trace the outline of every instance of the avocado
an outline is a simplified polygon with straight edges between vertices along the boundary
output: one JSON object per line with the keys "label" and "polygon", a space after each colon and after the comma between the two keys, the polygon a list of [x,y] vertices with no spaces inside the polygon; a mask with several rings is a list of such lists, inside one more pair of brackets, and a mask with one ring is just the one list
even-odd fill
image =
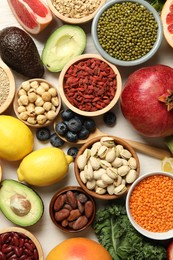
{"label": "avocado", "polygon": [[81,27],[74,25],[63,25],[57,29],[50,35],[45,44],[41,57],[43,63],[49,71],[53,72],[57,72],[61,71],[66,64],[68,62],[73,58],[81,54],[84,50],[86,46],[86,35],[84,31]]}
{"label": "avocado", "polygon": [[8,219],[15,224],[21,226],[25,227],[30,226],[36,223],[42,217],[44,209],[44,205],[42,200],[38,194],[32,189],[24,184],[14,180],[8,179],[6,179],[1,182],[0,193],[0,209],[7,219]]}
{"label": "avocado", "polygon": [[1,59],[12,69],[26,77],[31,78],[39,78],[43,76],[44,72],[44,67],[40,57],[39,53],[35,44],[32,38],[23,30],[17,27],[6,27],[0,31],[0,49]]}

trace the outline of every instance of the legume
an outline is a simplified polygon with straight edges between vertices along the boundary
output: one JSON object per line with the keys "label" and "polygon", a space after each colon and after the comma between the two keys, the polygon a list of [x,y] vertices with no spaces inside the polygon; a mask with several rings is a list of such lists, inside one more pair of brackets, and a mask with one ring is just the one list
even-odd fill
{"label": "legume", "polygon": [[15,260],[19,259],[28,260],[39,260],[38,251],[35,245],[31,239],[24,234],[23,233],[15,232],[5,232],[0,235],[0,259],[11,259]]}
{"label": "legume", "polygon": [[138,3],[128,2],[124,2],[115,4],[109,8],[103,13],[98,22],[97,33],[98,31],[98,39],[103,49],[111,56],[120,60],[129,61],[135,60],[140,58],[148,53],[152,48],[156,40],[158,27],[157,23],[152,13],[143,6]]}
{"label": "legume", "polygon": [[105,62],[95,58],[90,58],[85,60],[78,62],[70,66],[65,75],[64,84],[64,92],[69,102],[74,106],[81,110],[86,111],[96,111],[102,109],[108,105],[115,96],[117,86],[116,75],[111,67]]}
{"label": "legume", "polygon": [[130,209],[132,216],[137,223],[142,227],[152,232],[166,232],[173,229],[173,205],[172,201],[173,195],[173,179],[169,177],[162,175],[155,175],[146,178],[139,183],[134,189],[130,197]]}
{"label": "legume", "polygon": [[7,75],[3,68],[0,67],[0,106],[5,102],[9,94],[10,88],[10,83]]}
{"label": "legume", "polygon": [[17,94],[17,110],[20,119],[25,121],[29,123],[29,124],[36,125],[36,124],[40,125],[40,126],[48,123],[55,119],[57,113],[56,112],[59,106],[60,106],[60,102],[58,94],[56,89],[44,81],[38,81],[35,80],[31,81],[27,81],[23,82]]}
{"label": "legume", "polygon": [[80,192],[74,190],[74,191],[69,190],[59,195],[56,199],[53,205],[53,213],[55,221],[61,226],[70,230],[78,230],[85,227],[91,219],[93,216],[94,208],[93,201],[88,198],[84,193]]}
{"label": "legume", "polygon": [[69,18],[75,18],[77,19],[82,18],[91,14],[97,9],[100,4],[101,0],[62,0],[53,0],[52,2],[57,11],[63,15]]}

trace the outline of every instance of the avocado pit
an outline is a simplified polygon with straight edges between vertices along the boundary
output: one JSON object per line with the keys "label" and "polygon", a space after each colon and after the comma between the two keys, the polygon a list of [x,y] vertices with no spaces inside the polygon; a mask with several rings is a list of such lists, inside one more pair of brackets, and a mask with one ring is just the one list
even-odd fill
{"label": "avocado pit", "polygon": [[11,196],[10,201],[10,206],[12,210],[16,215],[20,216],[24,216],[28,214],[30,212],[31,208],[31,204],[29,200],[24,196],[20,194],[13,194],[15,195]]}

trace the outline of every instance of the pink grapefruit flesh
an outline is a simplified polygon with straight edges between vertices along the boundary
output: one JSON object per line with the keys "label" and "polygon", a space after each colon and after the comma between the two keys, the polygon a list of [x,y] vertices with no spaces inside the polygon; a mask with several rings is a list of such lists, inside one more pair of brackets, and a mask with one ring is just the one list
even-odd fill
{"label": "pink grapefruit flesh", "polygon": [[13,13],[18,21],[25,30],[32,34],[37,34],[45,28],[52,20],[52,16],[51,12],[45,3],[41,0],[8,0],[9,5]]}

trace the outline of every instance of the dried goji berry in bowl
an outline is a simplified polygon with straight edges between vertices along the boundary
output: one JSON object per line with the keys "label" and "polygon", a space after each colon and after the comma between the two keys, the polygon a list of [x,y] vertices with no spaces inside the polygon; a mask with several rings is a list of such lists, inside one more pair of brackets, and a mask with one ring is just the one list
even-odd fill
{"label": "dried goji berry in bowl", "polygon": [[99,55],[93,54],[83,54],[71,60],[63,69],[60,74],[59,81],[59,90],[62,100],[68,108],[77,113],[86,116],[97,116],[105,113],[114,107],[118,101],[121,93],[122,87],[122,81],[121,76],[116,66],[109,63]]}

